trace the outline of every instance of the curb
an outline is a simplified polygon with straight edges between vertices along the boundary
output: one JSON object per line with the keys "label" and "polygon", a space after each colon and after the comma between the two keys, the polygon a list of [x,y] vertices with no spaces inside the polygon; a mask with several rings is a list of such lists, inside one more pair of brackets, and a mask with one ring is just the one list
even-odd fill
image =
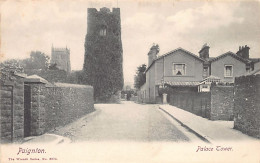
{"label": "curb", "polygon": [[212,142],[207,139],[206,136],[204,136],[201,134],[197,132],[188,126],[183,123],[171,114],[159,106],[159,109],[166,113],[168,115],[179,123],[181,124],[181,126],[185,127],[187,129],[198,137],[205,142],[208,143],[212,144]]}
{"label": "curb", "polygon": [[[34,144],[40,143],[51,144],[56,144],[71,143],[71,140],[69,138],[54,134],[46,133],[45,134],[37,136],[33,136],[25,138],[22,143],[23,144],[33,143]],[[54,139],[47,142],[41,141],[41,139],[45,139],[40,137],[45,137],[43,136],[47,137],[45,136],[50,137],[54,137]]]}

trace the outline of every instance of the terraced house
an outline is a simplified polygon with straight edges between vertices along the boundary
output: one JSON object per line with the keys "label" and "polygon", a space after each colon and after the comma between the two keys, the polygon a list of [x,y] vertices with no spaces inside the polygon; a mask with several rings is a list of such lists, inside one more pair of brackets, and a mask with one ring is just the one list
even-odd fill
{"label": "terraced house", "polygon": [[[158,45],[152,45],[148,54],[148,66],[146,72],[146,83],[141,88],[139,94],[139,99],[146,103],[158,103],[162,102],[162,90],[167,91],[168,96],[167,98],[169,103],[188,110],[204,117],[210,117],[210,113],[207,112],[207,108],[211,108],[211,113],[213,103],[212,98],[207,98],[215,94],[212,89],[212,84],[216,85],[227,86],[224,88],[218,88],[216,95],[219,95],[213,100],[218,99],[215,103],[224,101],[219,101],[220,96],[222,96],[232,101],[233,92],[233,88],[232,86],[236,77],[249,74],[253,72],[258,72],[260,64],[260,58],[249,58],[249,47],[247,46],[240,47],[236,54],[230,51],[215,57],[210,57],[209,52],[210,47],[205,43],[199,52],[199,56],[182,48],[175,49],[163,55],[158,56]],[[229,117],[219,119],[229,119],[232,115],[232,111],[227,111],[231,113],[226,113]],[[231,103],[229,103],[224,106],[232,108]],[[220,111],[222,115],[223,111]],[[221,95],[222,91],[223,95]]]}

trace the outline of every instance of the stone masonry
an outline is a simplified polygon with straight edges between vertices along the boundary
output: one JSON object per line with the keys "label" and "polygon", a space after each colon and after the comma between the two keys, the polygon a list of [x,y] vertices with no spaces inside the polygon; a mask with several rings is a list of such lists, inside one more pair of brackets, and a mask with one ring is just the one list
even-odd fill
{"label": "stone masonry", "polygon": [[78,85],[62,83],[52,84],[36,75],[27,78],[25,75],[16,74],[12,76],[12,80],[4,81],[0,83],[0,103],[1,101],[0,110],[0,134],[1,143],[18,142],[24,141],[23,138],[27,136],[35,136],[43,134],[61,125],[65,125],[82,116],[94,110],[93,87],[84,85]]}
{"label": "stone masonry", "polygon": [[234,128],[243,132],[251,136],[258,138],[260,138],[260,107],[259,109],[260,103],[260,75],[251,75],[249,76],[244,76],[236,78],[235,79],[235,84],[234,93],[235,91],[234,100]]}
{"label": "stone masonry", "polygon": [[233,90],[234,92],[234,87],[232,86],[214,86],[212,87],[211,88],[211,104],[210,119],[213,120],[233,120],[233,116],[234,100],[234,95]]}
{"label": "stone masonry", "polygon": [[1,142],[6,143],[4,142],[9,142],[13,141],[15,142],[20,141],[22,137],[23,139],[24,133],[24,129],[23,131],[24,125],[24,76],[16,74],[12,76],[13,80],[11,81],[5,81],[5,83],[2,83],[0,87],[1,115]]}

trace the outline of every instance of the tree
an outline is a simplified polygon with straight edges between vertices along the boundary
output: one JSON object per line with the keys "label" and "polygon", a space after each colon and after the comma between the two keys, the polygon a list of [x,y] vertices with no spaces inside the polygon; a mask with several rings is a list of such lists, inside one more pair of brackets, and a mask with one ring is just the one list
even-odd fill
{"label": "tree", "polygon": [[34,69],[43,70],[47,70],[49,66],[49,63],[50,57],[43,53],[39,51],[32,51],[30,55],[30,58],[24,59],[23,61],[23,65],[25,69]]}
{"label": "tree", "polygon": [[139,66],[138,65],[135,77],[135,81],[134,86],[136,89],[140,89],[142,85],[146,82],[146,77],[145,73],[146,69],[146,65],[144,64],[143,64]]}
{"label": "tree", "polygon": [[12,60],[7,60],[1,63],[0,64],[0,81],[3,82],[8,80],[12,80],[12,75],[17,72],[19,73],[23,73],[24,70],[22,66],[21,65],[21,60],[11,59]]}

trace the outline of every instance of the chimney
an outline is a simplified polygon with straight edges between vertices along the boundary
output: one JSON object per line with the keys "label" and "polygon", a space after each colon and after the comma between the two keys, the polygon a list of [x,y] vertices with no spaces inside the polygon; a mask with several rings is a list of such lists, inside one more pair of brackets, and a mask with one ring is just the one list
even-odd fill
{"label": "chimney", "polygon": [[236,54],[240,57],[244,58],[245,59],[249,59],[249,49],[250,49],[247,45],[243,46],[241,46],[243,47],[239,46],[239,49]]}
{"label": "chimney", "polygon": [[204,59],[208,59],[209,57],[209,49],[210,47],[206,44],[208,43],[204,44],[199,52],[199,57]]}
{"label": "chimney", "polygon": [[158,52],[159,54],[159,45],[157,44],[153,44],[153,45],[150,49],[149,53],[148,54],[148,65],[149,67],[152,63],[154,59],[155,60],[157,57]]}

